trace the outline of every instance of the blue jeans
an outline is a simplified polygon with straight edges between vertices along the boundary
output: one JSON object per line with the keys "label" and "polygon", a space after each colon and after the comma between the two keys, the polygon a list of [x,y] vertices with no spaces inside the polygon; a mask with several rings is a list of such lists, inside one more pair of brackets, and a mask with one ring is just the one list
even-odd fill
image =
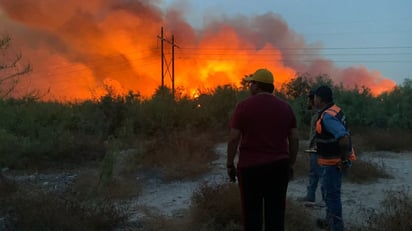
{"label": "blue jeans", "polygon": [[326,205],[326,219],[332,231],[344,231],[344,226],[342,216],[341,190],[342,178],[342,172],[335,166],[321,166],[323,172],[321,180],[323,189],[323,195]]}
{"label": "blue jeans", "polygon": [[310,154],[309,176],[309,182],[307,188],[306,200],[314,202],[316,201],[316,192],[319,180],[320,179],[322,174],[322,170],[317,161],[317,155],[315,154]]}

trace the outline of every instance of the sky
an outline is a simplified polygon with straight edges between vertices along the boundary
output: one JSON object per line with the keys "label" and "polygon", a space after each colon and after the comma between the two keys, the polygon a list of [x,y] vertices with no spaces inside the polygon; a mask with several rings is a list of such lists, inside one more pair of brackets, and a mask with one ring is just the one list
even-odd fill
{"label": "sky", "polygon": [[[176,86],[182,95],[195,96],[220,86],[229,84],[240,88],[242,78],[253,73],[257,68],[267,68],[275,74],[275,88],[279,88],[300,74],[308,74],[314,78],[320,75],[328,75],[335,83],[347,88],[367,86],[375,96],[391,90],[406,79],[412,78],[412,15],[412,0],[347,0],[343,1],[321,0],[267,0],[251,1],[229,0],[81,0],[66,1],[50,0],[0,0],[0,36],[10,36],[11,44],[6,51],[0,49],[0,64],[7,62],[12,67],[8,71],[16,70],[28,63],[33,69],[24,79],[19,79],[19,84],[12,93],[19,96],[38,91],[43,98],[65,100],[98,98],[107,92],[125,94],[130,91],[136,92],[145,97],[150,97],[162,82],[168,87]],[[14,79],[1,82],[0,89],[15,83]],[[23,56],[16,65],[12,64],[16,54]],[[8,74],[3,68],[0,72],[0,79]],[[163,55],[160,41],[164,41]],[[159,36],[164,27],[164,37]],[[171,44],[171,38],[175,38],[175,43]]]}
{"label": "sky", "polygon": [[398,84],[402,83],[405,78],[412,78],[412,0],[347,0],[343,1],[329,0],[266,0],[250,1],[228,0],[214,0],[170,1],[166,0],[162,2],[163,7],[169,7],[174,4],[186,5],[185,16],[190,23],[196,27],[200,27],[208,22],[210,18],[243,16],[248,17],[264,14],[270,12],[280,15],[287,23],[290,29],[303,36],[307,44],[317,44],[322,48],[322,54],[336,63],[339,67],[349,67],[355,65],[364,65],[370,70],[377,70],[385,77],[392,79]]}

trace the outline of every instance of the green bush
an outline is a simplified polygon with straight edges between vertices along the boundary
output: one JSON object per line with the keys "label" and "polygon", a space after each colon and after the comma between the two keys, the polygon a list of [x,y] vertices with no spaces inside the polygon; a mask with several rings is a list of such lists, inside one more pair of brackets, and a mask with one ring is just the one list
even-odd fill
{"label": "green bush", "polygon": [[[14,168],[43,168],[57,163],[76,164],[86,161],[100,161],[106,152],[104,142],[113,137],[123,143],[125,148],[140,148],[146,144],[153,145],[152,141],[157,140],[154,146],[161,145],[162,139],[156,139],[177,131],[191,130],[198,132],[227,131],[228,120],[237,103],[250,95],[244,88],[239,89],[229,85],[218,87],[208,92],[203,92],[196,98],[181,97],[177,100],[168,88],[159,88],[151,99],[141,99],[139,95],[132,93],[121,97],[108,94],[99,99],[73,103],[43,102],[33,98],[11,99],[0,99],[0,157],[0,166]],[[412,85],[410,79],[392,91],[376,97],[372,96],[366,87],[347,89],[335,84],[326,76],[322,75],[314,77],[304,75],[297,77],[274,93],[289,102],[295,111],[300,130],[308,130],[309,114],[306,108],[306,100],[308,91],[322,84],[327,84],[333,87],[336,104],[341,106],[347,117],[350,128],[365,127],[376,129],[381,128],[380,133],[370,133],[367,137],[375,137],[370,139],[361,134],[361,141],[367,145],[375,140],[373,146],[375,150],[394,150],[398,151],[410,149],[408,135],[396,137],[390,134],[400,128],[409,131],[412,127],[411,119],[412,111],[409,103],[412,98]],[[226,138],[219,133],[216,133],[222,141]],[[172,148],[182,148],[176,145]]]}

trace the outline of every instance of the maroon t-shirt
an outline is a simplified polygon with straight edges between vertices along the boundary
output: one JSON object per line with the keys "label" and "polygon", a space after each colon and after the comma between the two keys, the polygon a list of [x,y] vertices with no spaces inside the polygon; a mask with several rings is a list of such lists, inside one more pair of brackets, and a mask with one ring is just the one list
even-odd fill
{"label": "maroon t-shirt", "polygon": [[281,160],[289,158],[288,138],[291,129],[296,127],[296,118],[292,109],[289,104],[275,96],[268,94],[257,94],[239,103],[236,108],[234,113],[231,118],[229,127],[241,130],[241,140],[239,150],[240,152],[238,166],[240,168],[249,167],[272,163]]}

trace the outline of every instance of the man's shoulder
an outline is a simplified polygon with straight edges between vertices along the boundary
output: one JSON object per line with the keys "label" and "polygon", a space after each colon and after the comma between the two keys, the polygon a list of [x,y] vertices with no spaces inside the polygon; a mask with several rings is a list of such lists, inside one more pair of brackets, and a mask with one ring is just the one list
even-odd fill
{"label": "man's shoulder", "polygon": [[249,102],[254,100],[253,97],[254,96],[250,96],[242,100],[237,103],[238,107],[240,105],[248,104]]}
{"label": "man's shoulder", "polygon": [[339,120],[337,118],[329,113],[324,113],[323,118],[323,120],[327,121],[330,120]]}
{"label": "man's shoulder", "polygon": [[257,105],[256,102],[264,102],[270,105],[270,104],[277,105],[281,105],[285,107],[291,108],[291,105],[285,100],[274,95],[268,94],[263,94],[261,95],[256,95],[250,96],[247,98],[239,102],[238,105],[243,105],[241,106],[248,105],[255,106]]}

